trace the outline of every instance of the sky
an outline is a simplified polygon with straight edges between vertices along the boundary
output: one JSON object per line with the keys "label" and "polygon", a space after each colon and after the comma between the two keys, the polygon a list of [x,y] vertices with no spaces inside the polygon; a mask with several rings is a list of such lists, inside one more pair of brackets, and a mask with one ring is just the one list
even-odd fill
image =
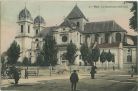
{"label": "sky", "polygon": [[98,21],[115,20],[120,26],[128,31],[129,31],[130,34],[134,34],[130,28],[129,27],[129,19],[131,18],[132,14],[129,9],[133,6],[130,4],[119,1],[78,1],[53,1],[35,0],[12,0],[4,0],[6,1],[2,1],[1,6],[1,47],[1,53],[7,50],[15,38],[18,30],[19,32],[17,21],[18,16],[21,10],[25,8],[25,5],[30,12],[33,19],[38,15],[40,14],[45,20],[47,28],[49,26],[53,26],[58,25],[63,22],[64,18],[68,15],[75,5],[77,4],[80,9],[89,20],[91,22]]}

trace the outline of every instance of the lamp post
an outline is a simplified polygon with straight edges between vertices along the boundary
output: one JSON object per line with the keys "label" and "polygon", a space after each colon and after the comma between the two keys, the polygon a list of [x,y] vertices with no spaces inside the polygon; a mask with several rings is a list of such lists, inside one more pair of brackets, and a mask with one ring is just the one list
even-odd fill
{"label": "lamp post", "polygon": [[39,74],[39,61],[38,63],[39,59],[38,61],[40,54],[39,49],[37,52],[37,60],[36,58],[37,62],[37,77]]}

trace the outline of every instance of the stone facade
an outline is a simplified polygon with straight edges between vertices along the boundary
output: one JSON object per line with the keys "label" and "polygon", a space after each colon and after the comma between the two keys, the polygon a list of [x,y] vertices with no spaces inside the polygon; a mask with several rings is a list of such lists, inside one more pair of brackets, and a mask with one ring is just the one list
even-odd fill
{"label": "stone facade", "polygon": [[[33,64],[33,62],[35,62],[39,52],[42,48],[43,44],[43,38],[48,34],[52,34],[55,39],[59,49],[57,56],[58,58],[58,64],[63,64],[67,66],[68,62],[65,57],[66,49],[67,45],[72,41],[77,47],[77,56],[75,62],[76,65],[84,65],[84,62],[83,62],[81,57],[80,48],[83,43],[87,43],[88,45],[89,46],[94,45],[99,47],[101,53],[103,50],[107,52],[109,51],[115,55],[115,62],[105,63],[104,64],[105,67],[109,67],[110,69],[113,65],[117,68],[121,69],[125,67],[128,67],[128,65],[135,64],[136,58],[136,49],[134,45],[133,40],[130,38],[126,37],[127,33],[123,28],[114,21],[113,20],[109,21],[93,22],[89,22],[81,11],[78,7],[77,5],[76,5],[65,19],[60,25],[51,27],[46,27],[45,21],[44,21],[43,17],[39,16],[38,16],[33,20],[31,16],[31,14],[26,8],[22,10],[19,14],[18,25],[19,26],[18,31],[16,38],[17,41],[21,48],[21,52],[19,61],[22,61],[25,56],[29,58]],[[132,49],[131,53],[132,57],[132,62],[130,62],[126,61],[127,55],[129,54],[127,50],[131,48]],[[125,41],[128,45],[127,40],[131,40],[129,44],[134,46],[123,46]],[[97,65],[98,67],[102,67],[102,64],[98,60]]]}

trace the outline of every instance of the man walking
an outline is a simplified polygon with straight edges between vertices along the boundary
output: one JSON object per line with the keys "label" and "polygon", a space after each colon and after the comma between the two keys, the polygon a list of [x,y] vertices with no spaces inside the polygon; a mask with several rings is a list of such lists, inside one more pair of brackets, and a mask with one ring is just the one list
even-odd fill
{"label": "man walking", "polygon": [[28,72],[26,68],[25,71],[25,79],[28,79]]}
{"label": "man walking", "polygon": [[133,77],[134,73],[134,66],[132,64],[131,69],[131,77]]}
{"label": "man walking", "polygon": [[77,70],[74,70],[70,77],[71,87],[72,91],[76,91],[76,87],[78,80],[79,80],[78,75],[76,71]]}
{"label": "man walking", "polygon": [[91,77],[91,79],[94,79],[95,77],[95,75],[97,67],[93,65],[91,68],[91,73],[90,71]]}

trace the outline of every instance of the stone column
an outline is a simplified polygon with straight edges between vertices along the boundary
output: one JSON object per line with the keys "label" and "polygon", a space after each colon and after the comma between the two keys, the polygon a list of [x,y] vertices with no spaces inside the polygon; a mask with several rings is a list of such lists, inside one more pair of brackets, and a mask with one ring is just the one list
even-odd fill
{"label": "stone column", "polygon": [[118,55],[119,67],[119,69],[123,69],[123,44],[121,43],[119,44]]}
{"label": "stone column", "polygon": [[138,36],[137,34],[137,38],[136,51],[136,63],[137,75],[138,73]]}

